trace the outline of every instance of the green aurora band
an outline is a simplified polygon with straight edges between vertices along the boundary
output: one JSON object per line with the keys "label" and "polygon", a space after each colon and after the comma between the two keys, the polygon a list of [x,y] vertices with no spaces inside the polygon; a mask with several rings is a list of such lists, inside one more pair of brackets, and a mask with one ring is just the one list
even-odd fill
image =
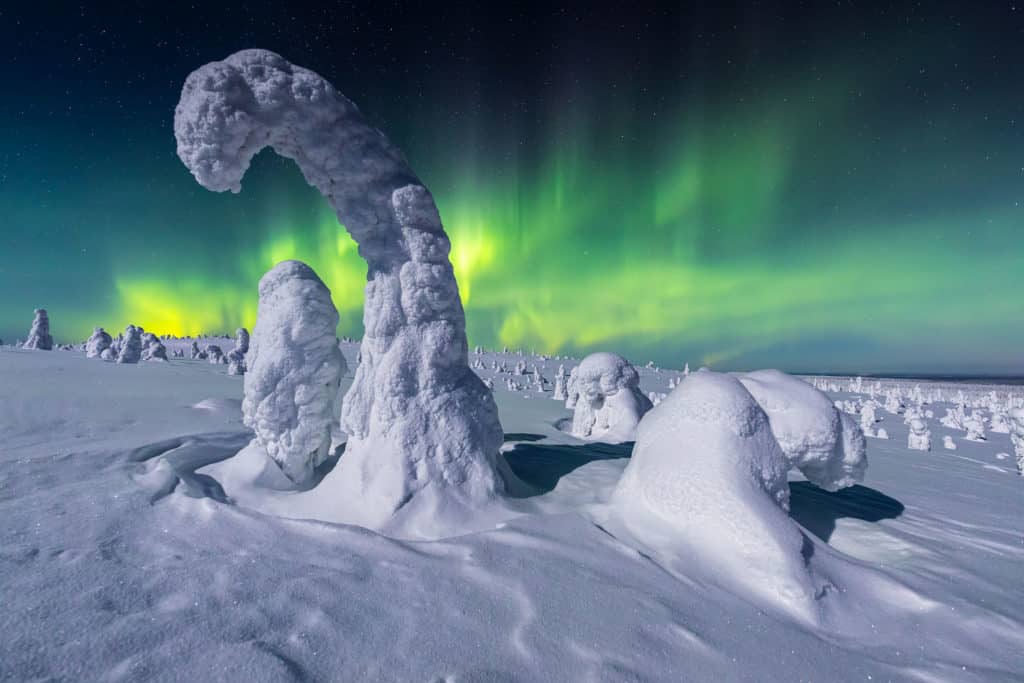
{"label": "green aurora band", "polygon": [[[1022,211],[1009,190],[991,191],[965,176],[965,165],[935,159],[936,138],[952,134],[938,125],[907,139],[911,147],[879,159],[862,144],[849,88],[804,85],[753,100],[704,101],[696,112],[678,104],[651,118],[627,113],[592,122],[582,106],[545,126],[547,144],[527,145],[517,136],[448,131],[449,148],[422,138],[406,147],[413,166],[435,194],[452,246],[452,259],[466,310],[470,343],[564,355],[608,348],[673,367],[689,364],[733,368],[769,365],[803,371],[1020,373],[1021,369]],[[172,159],[160,159],[173,181],[124,180],[109,192],[124,201],[126,215],[105,217],[116,229],[136,210],[139,230],[113,229],[114,236],[81,246],[84,255],[65,261],[86,292],[18,284],[24,294],[0,307],[4,332],[27,329],[33,306],[48,307],[59,340],[81,340],[98,324],[116,332],[130,322],[160,334],[195,335],[254,325],[258,277],[282,258],[305,260],[325,279],[341,314],[340,335],[360,336],[365,264],[322,198],[306,186],[292,164],[265,152],[258,157],[240,195],[212,195],[193,187]],[[60,207],[25,214],[24,203],[0,206],[21,220],[69,220]],[[1009,158],[1000,158],[999,173],[1019,184],[1020,172]],[[14,266],[0,273],[7,286],[27,273]],[[913,134],[909,128],[886,132],[892,140]],[[46,256],[23,246],[25,258]]]}

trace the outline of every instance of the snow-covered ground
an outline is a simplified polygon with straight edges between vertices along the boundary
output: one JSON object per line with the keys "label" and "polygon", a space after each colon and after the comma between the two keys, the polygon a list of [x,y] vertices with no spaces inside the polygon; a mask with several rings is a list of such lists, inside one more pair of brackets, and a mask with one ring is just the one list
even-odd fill
{"label": "snow-covered ground", "polygon": [[[430,542],[398,541],[357,527],[272,516],[226,494],[215,463],[236,453],[252,439],[240,415],[243,377],[227,375],[227,365],[182,359],[126,365],[89,359],[80,351],[29,351],[0,347],[0,678],[7,680],[676,681],[979,681],[1024,679],[1024,478],[1018,476],[1009,435],[988,429],[982,442],[939,422],[957,399],[972,407],[1019,401],[1024,389],[906,382],[815,380],[852,411],[874,392],[888,440],[868,439],[869,465],[864,483],[829,494],[791,473],[791,516],[809,535],[808,553],[843,566],[835,576],[841,609],[816,626],[767,610],[689,570],[688,557],[669,563],[620,540],[603,525],[609,498],[628,461],[632,446],[585,442],[570,435],[572,412],[551,398],[557,367],[578,361],[494,353],[469,355],[481,377],[492,380],[505,434],[505,458],[529,488],[507,502],[507,514],[481,531]],[[885,391],[908,398],[920,383],[932,451],[907,450],[906,405],[887,413]],[[682,373],[640,367],[641,389],[659,399]],[[342,344],[349,369],[342,383],[346,390],[357,366],[356,345]],[[542,393],[531,373],[535,365],[549,382]],[[171,340],[167,349],[188,351],[191,340]],[[944,436],[951,436],[957,450],[943,449]],[[527,374],[511,375],[522,360]]]}

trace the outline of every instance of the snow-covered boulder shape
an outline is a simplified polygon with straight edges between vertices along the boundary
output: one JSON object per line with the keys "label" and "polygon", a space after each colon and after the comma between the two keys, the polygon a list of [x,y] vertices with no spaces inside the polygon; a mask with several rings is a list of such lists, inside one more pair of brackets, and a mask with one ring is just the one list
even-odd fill
{"label": "snow-covered boulder shape", "polygon": [[943,447],[948,450],[957,450],[957,446],[953,439],[951,435],[943,435]]}
{"label": "snow-covered boulder shape", "polygon": [[739,380],[768,415],[771,429],[791,466],[799,470],[808,481],[827,491],[834,491],[851,486],[862,480],[867,467],[866,444],[862,431],[852,417],[837,410],[829,397],[806,382],[777,370],[760,370],[738,376]]}
{"label": "snow-covered boulder shape", "polygon": [[124,332],[123,339],[120,344],[116,362],[120,364],[130,364],[139,362],[142,354],[142,336],[143,330],[133,325],[129,324]]}
{"label": "snow-covered boulder shape", "polygon": [[112,341],[112,336],[101,327],[96,327],[86,343],[86,357],[91,358],[100,357],[106,349],[110,348]]}
{"label": "snow-covered boulder shape", "polygon": [[585,439],[610,443],[619,443],[635,440],[637,426],[644,414],[652,408],[651,400],[640,391],[638,371],[627,360],[617,354],[606,352],[596,352],[583,359],[577,369],[577,386],[579,397],[575,407],[572,430],[573,435]]}
{"label": "snow-covered boulder shape", "polygon": [[703,568],[710,577],[765,601],[806,615],[813,607],[816,587],[801,553],[805,540],[795,523],[788,517],[789,489],[787,478],[789,463],[772,432],[767,414],[736,376],[703,370],[690,375],[640,422],[633,454],[610,499],[610,520],[625,527],[626,531],[653,549],[671,552]]}
{"label": "snow-covered boulder shape", "polygon": [[291,481],[300,485],[309,482],[315,468],[328,456],[331,442],[331,428],[336,419],[341,377],[347,368],[336,338],[338,316],[328,288],[307,264],[289,259],[275,266],[260,279],[257,317],[248,354],[249,371],[244,376],[243,422],[255,431],[255,441]]}
{"label": "snow-covered boulder shape", "polygon": [[910,431],[908,435],[908,449],[912,450],[931,451],[931,433],[924,421],[920,419],[913,419],[910,424]]}
{"label": "snow-covered boulder shape", "polygon": [[356,106],[320,76],[266,50],[245,50],[199,68],[187,78],[174,116],[178,155],[200,184],[214,191],[237,191],[254,155],[266,146],[297,163],[307,181],[321,192],[357,244],[368,265],[361,360],[343,404],[341,421],[348,438],[345,454],[323,484],[337,488],[336,497],[363,498],[358,523],[377,528],[389,523],[400,507],[406,521],[419,517],[421,529],[431,525],[432,511],[454,520],[473,514],[467,510],[494,499],[506,490],[498,459],[504,436],[493,397],[469,366],[464,313],[449,256],[450,245],[431,194],[415,176],[401,153],[382,133],[369,125]]}
{"label": "snow-covered boulder shape", "polygon": [[883,428],[879,428],[875,434],[875,438],[883,440],[888,440],[889,438],[888,431]]}
{"label": "snow-covered boulder shape", "polygon": [[48,314],[45,309],[34,309],[34,318],[29,333],[28,337],[21,347],[25,349],[53,350],[53,339],[50,333]]}

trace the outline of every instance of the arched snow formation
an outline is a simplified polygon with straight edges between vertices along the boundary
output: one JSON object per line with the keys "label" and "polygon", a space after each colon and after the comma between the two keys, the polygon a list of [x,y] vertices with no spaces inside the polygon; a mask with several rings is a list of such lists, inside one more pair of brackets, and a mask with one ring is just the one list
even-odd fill
{"label": "arched snow formation", "polygon": [[368,266],[361,361],[343,405],[342,425],[349,436],[344,457],[330,476],[331,495],[360,497],[362,524],[382,526],[401,508],[444,508],[444,514],[456,514],[456,507],[476,505],[504,491],[497,458],[503,435],[492,395],[469,368],[464,313],[449,257],[450,245],[431,194],[410,170],[400,151],[366,121],[356,106],[322,77],[266,50],[245,50],[199,68],[187,78],[174,116],[178,155],[200,184],[213,191],[236,191],[254,155],[267,146],[296,162],[308,182],[325,196],[355,241]]}

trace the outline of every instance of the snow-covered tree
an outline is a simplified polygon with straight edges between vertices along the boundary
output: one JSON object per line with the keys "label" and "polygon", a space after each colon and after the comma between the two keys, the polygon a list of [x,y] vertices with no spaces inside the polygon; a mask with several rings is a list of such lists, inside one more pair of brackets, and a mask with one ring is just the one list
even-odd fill
{"label": "snow-covered tree", "polygon": [[566,373],[564,364],[560,364],[556,372],[552,399],[565,402],[567,397],[566,394]]}
{"label": "snow-covered tree", "polygon": [[724,582],[733,590],[806,616],[815,609],[815,583],[800,552],[806,543],[797,525],[788,517],[789,491],[787,476],[789,464],[772,431],[767,414],[735,376],[704,370],[691,374],[641,421],[633,454],[610,500],[610,522],[625,532],[615,534],[628,540],[630,536],[665,553],[672,553],[694,566],[708,572],[710,580]]}
{"label": "snow-covered tree", "polygon": [[634,440],[637,426],[641,418],[652,406],[651,401],[639,390],[639,373],[627,360],[616,354],[605,352],[598,352],[585,357],[578,367],[576,376],[579,395],[574,411],[572,433],[579,438],[616,443]]}
{"label": "snow-covered tree", "polygon": [[767,414],[772,431],[791,467],[795,467],[812,483],[826,490],[832,491],[851,486],[862,480],[867,467],[866,446],[863,432],[851,416],[837,411],[829,397],[804,381],[776,370],[760,370],[737,376],[741,383]]}
{"label": "snow-covered tree", "polygon": [[914,419],[910,424],[910,430],[908,434],[908,449],[912,450],[931,451],[931,433],[926,424],[922,419]]}
{"label": "snow-covered tree", "polygon": [[142,353],[142,339],[143,329],[130,324],[126,328],[123,335],[123,339],[120,344],[116,362],[120,364],[134,364],[140,361]]}
{"label": "snow-covered tree", "polygon": [[53,339],[50,333],[50,328],[48,314],[45,309],[35,309],[34,314],[34,318],[30,329],[28,337],[22,346],[24,349],[47,350],[53,350]]}
{"label": "snow-covered tree", "polygon": [[[174,118],[179,157],[203,186],[216,191],[237,190],[253,156],[266,146],[295,161],[309,183],[325,196],[368,264],[361,361],[343,405],[342,425],[348,437],[345,455],[330,475],[333,496],[366,502],[356,510],[359,523],[377,528],[416,520],[416,535],[428,534],[440,519],[468,518],[476,507],[499,496],[506,488],[498,464],[503,432],[492,395],[468,365],[465,318],[449,255],[450,245],[432,197],[387,138],[367,123],[357,107],[320,76],[266,50],[245,50],[196,70],[186,81]],[[392,519],[401,508],[404,522]]]}
{"label": "snow-covered tree", "polygon": [[110,348],[112,341],[112,336],[101,327],[96,327],[86,343],[86,356],[90,358],[100,357],[106,349]]}
{"label": "snow-covered tree", "polygon": [[957,450],[957,446],[953,439],[951,435],[943,435],[943,447],[948,450]]}
{"label": "snow-covered tree", "polygon": [[314,470],[328,455],[341,378],[347,367],[336,340],[338,317],[328,289],[309,266],[299,261],[282,261],[260,279],[257,318],[248,352],[248,371],[244,378],[243,422],[255,432],[255,441],[293,483],[304,484],[310,480]]}

